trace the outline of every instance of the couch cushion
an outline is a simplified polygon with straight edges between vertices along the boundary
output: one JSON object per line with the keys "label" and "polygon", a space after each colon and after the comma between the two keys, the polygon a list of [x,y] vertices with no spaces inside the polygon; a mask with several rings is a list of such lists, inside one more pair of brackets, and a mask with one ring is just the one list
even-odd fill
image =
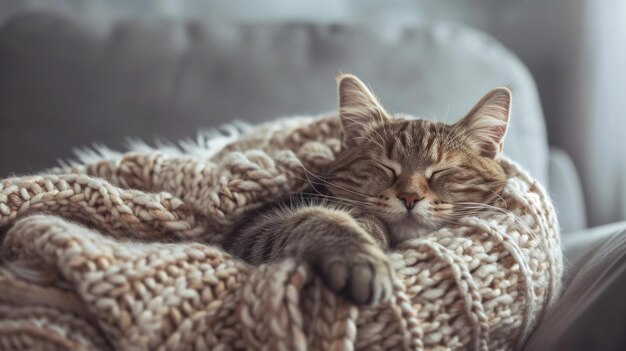
{"label": "couch cushion", "polygon": [[497,85],[509,85],[514,91],[512,120],[504,152],[528,168],[534,177],[546,185],[547,143],[542,114],[534,82],[520,61],[491,38],[466,28],[443,26],[418,26],[391,33],[380,33],[375,28],[349,27],[337,25],[275,24],[250,25],[210,23],[182,20],[94,18],[29,11],[12,17],[0,27],[0,146],[0,173],[34,171],[54,164],[57,158],[71,156],[71,148],[101,141],[116,148],[127,136],[151,139],[155,136],[171,139],[192,136],[200,127],[214,127],[237,119],[256,122],[293,114],[316,114],[335,109],[336,103],[335,74],[340,71],[355,73],[371,85],[388,110],[448,121],[459,119],[484,92]]}

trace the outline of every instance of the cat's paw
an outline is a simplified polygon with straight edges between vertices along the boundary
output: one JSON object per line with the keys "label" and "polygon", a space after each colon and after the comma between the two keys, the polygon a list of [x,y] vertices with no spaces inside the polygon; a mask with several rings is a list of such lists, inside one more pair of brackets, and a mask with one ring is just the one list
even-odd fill
{"label": "cat's paw", "polygon": [[340,294],[352,302],[359,305],[376,304],[390,298],[392,290],[392,280],[390,264],[386,255],[380,249],[372,249],[371,252],[345,253],[328,257],[322,257],[318,262],[318,267],[323,279],[328,287],[333,291]]}

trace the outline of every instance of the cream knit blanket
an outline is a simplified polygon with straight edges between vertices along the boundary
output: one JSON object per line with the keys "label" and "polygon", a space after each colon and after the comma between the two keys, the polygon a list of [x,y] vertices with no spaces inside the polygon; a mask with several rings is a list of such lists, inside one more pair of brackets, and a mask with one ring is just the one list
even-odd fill
{"label": "cream knit blanket", "polygon": [[394,295],[390,301],[373,307],[356,308],[328,291],[303,263],[293,260],[254,267],[233,258],[216,246],[242,216],[252,215],[259,206],[306,188],[304,167],[315,173],[333,160],[339,148],[337,119],[330,117],[277,121],[251,130],[209,157],[146,152],[132,153],[39,175],[4,179],[0,185],[0,237],[4,236],[0,272],[0,350],[42,349],[103,350],[113,349],[210,350],[252,349],[273,350],[512,349],[520,347],[548,305],[559,294],[562,260],[557,220],[545,191],[513,162],[502,160],[509,180],[503,194],[508,210],[464,218],[458,226],[445,228],[408,242],[390,257],[395,266]]}

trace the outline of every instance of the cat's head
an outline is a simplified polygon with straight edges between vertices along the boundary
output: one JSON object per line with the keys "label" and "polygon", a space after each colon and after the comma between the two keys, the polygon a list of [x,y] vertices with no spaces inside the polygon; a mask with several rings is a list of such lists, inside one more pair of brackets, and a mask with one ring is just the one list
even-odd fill
{"label": "cat's head", "polygon": [[420,119],[408,119],[401,116],[393,117],[387,113],[366,86],[353,75],[340,75],[338,79],[340,107],[339,112],[343,136],[343,149],[326,178],[329,190],[335,196],[378,217],[389,225],[395,240],[399,241],[412,237],[418,228],[434,229],[453,222],[461,216],[474,212],[480,207],[494,203],[505,185],[506,177],[499,162],[508,125],[511,102],[511,91],[506,88],[497,88],[487,93],[464,117],[454,124],[448,124]]}

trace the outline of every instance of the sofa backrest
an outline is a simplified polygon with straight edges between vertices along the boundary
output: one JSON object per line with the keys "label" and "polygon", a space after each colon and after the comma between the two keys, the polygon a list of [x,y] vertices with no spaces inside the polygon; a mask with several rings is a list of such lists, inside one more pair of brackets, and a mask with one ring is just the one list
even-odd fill
{"label": "sofa backrest", "polygon": [[548,152],[544,122],[534,82],[521,62],[492,38],[467,28],[441,25],[412,27],[392,32],[378,32],[375,28],[320,24],[262,24],[206,23],[188,20],[131,19],[119,18],[98,19],[41,12],[30,12],[10,17],[0,29],[0,173],[36,171],[54,165],[57,159],[72,156],[71,149],[98,141],[117,149],[126,137],[178,139],[193,136],[199,128],[216,127],[236,119],[255,122],[292,115],[317,114],[335,109],[337,104],[335,76],[340,71],[354,73],[370,84],[389,112],[402,112],[421,117],[453,122],[463,116],[484,93],[495,86],[509,85],[514,93],[512,120],[505,146],[505,153],[528,168],[532,175],[545,184]]}

